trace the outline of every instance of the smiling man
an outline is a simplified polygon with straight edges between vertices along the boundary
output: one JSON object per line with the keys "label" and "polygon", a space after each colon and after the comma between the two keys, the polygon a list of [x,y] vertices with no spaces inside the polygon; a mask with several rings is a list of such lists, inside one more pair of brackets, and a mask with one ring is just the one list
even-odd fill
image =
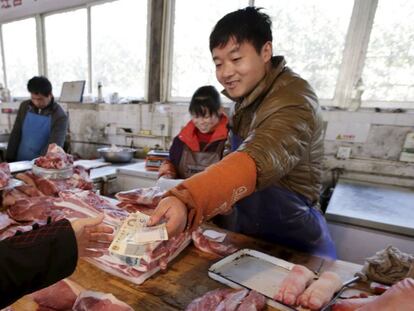
{"label": "smiling man", "polygon": [[28,81],[27,88],[30,94],[31,99],[21,103],[17,115],[9,140],[6,156],[7,162],[30,160],[45,154],[48,144],[55,143],[62,147],[65,141],[68,123],[68,117],[60,106],[54,100],[51,82],[45,77],[34,77]]}
{"label": "smiling man", "polygon": [[313,254],[333,258],[337,256],[325,220],[318,207],[319,192],[321,187],[321,170],[323,150],[322,121],[317,97],[309,84],[297,74],[287,67],[283,56],[273,56],[271,21],[269,17],[253,6],[227,14],[217,23],[210,36],[210,49],[216,68],[216,78],[225,87],[224,94],[236,102],[232,123],[231,136],[233,153],[172,189],[160,203],[152,218],[152,223],[156,223],[164,216],[167,220],[167,227],[171,235],[188,228],[193,229],[217,214],[230,214],[229,229]]}

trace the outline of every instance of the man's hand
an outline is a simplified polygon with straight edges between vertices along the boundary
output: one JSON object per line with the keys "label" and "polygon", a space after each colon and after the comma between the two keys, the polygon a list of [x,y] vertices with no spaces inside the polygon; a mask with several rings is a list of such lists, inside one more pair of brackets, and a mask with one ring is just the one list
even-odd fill
{"label": "man's hand", "polygon": [[158,224],[162,219],[167,219],[166,227],[169,237],[173,237],[184,231],[187,221],[187,208],[185,204],[180,200],[174,196],[170,196],[162,199],[159,203],[157,207],[152,215],[148,224],[150,226]]}
{"label": "man's hand", "polygon": [[103,255],[103,252],[96,250],[92,250],[89,248],[100,249],[107,249],[109,246],[113,238],[113,229],[109,226],[101,224],[105,215],[102,214],[94,218],[87,218],[77,219],[71,222],[71,224],[76,236],[78,251],[78,257],[99,257]]}

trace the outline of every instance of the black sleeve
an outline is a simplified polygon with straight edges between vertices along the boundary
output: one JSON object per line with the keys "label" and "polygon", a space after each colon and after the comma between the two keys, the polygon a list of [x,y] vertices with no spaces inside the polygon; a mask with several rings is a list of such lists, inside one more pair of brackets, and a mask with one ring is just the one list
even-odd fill
{"label": "black sleeve", "polygon": [[26,116],[28,103],[27,102],[23,102],[20,106],[9,138],[8,143],[6,154],[6,161],[8,162],[12,162],[16,161],[17,154],[20,142],[23,123],[25,116]]}
{"label": "black sleeve", "polygon": [[0,309],[11,304],[22,296],[53,284],[62,279],[72,274],[76,267],[77,259],[77,253],[76,238],[69,220],[61,220],[54,223],[39,228],[4,240],[0,242]]}

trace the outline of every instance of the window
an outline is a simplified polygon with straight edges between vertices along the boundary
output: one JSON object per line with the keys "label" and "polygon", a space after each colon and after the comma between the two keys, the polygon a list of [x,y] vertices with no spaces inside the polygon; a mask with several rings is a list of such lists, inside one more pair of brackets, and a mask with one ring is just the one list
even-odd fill
{"label": "window", "polygon": [[264,12],[270,15],[272,19],[273,45],[274,55],[284,55],[288,66],[308,81],[314,88],[319,98],[328,99],[333,98],[342,58],[345,41],[353,6],[353,1],[310,0],[255,0],[255,6],[264,8]]}
{"label": "window", "polygon": [[12,97],[28,97],[27,87],[26,86],[29,79],[38,74],[37,50],[36,41],[36,24],[34,18],[31,18],[2,25],[5,63],[5,69],[7,72],[7,83]]}
{"label": "window", "polygon": [[[406,102],[405,104],[399,103],[397,107],[404,108],[413,108],[412,102],[414,102],[414,24],[412,20],[414,13],[414,6],[412,1],[408,0],[396,0],[394,1],[379,1],[375,16],[373,28],[371,34],[362,77],[364,92],[362,97],[363,101],[362,105],[366,107],[373,106],[382,106],[377,101],[393,101]],[[396,105],[389,103],[382,104],[389,107]],[[411,104],[407,102],[411,100]]]}
{"label": "window", "polygon": [[124,0],[91,7],[92,35],[92,77],[93,93],[97,96],[97,86],[100,81],[103,86],[102,90],[104,95],[108,95],[114,92],[118,92],[120,96],[124,96],[144,98],[145,94],[146,79],[147,41],[147,1]]}
{"label": "window", "polygon": [[200,86],[209,84],[216,86],[219,90],[223,89],[215,79],[215,69],[209,49],[209,36],[214,26],[221,17],[230,12],[247,6],[249,1],[221,0],[205,0],[201,1],[187,0],[176,0],[175,5],[173,44],[172,73],[170,76],[170,98],[190,98],[195,90]]}
{"label": "window", "polygon": [[87,13],[86,9],[78,9],[78,10],[46,16],[45,19],[45,33],[47,64],[47,74],[53,86],[53,92],[55,96],[60,96],[60,94],[63,82],[68,81],[87,80],[88,74],[87,33]]}

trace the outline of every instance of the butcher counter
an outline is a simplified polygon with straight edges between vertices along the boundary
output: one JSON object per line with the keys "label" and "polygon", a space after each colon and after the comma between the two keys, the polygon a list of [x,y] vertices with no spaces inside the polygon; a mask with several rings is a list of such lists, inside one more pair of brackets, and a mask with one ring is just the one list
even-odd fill
{"label": "butcher counter", "polygon": [[[157,273],[141,285],[137,285],[111,275],[81,259],[76,270],[70,279],[87,289],[104,292],[111,293],[134,308],[134,310],[153,311],[183,310],[192,300],[203,295],[208,291],[225,286],[220,283],[208,277],[208,268],[220,258],[200,251],[190,244],[183,252],[168,265],[167,271]],[[255,249],[286,260],[295,263],[304,265],[313,270],[321,272],[326,270],[333,271],[339,274],[343,281],[352,278],[355,272],[361,269],[360,265],[342,261],[332,261],[308,255],[294,251],[272,244],[267,243],[239,234],[229,233],[228,240],[240,248],[246,248]],[[35,310],[36,305],[28,295],[18,301],[13,306],[15,311],[26,311]],[[278,310],[268,306],[266,310]],[[363,284],[358,285],[363,289]]]}

